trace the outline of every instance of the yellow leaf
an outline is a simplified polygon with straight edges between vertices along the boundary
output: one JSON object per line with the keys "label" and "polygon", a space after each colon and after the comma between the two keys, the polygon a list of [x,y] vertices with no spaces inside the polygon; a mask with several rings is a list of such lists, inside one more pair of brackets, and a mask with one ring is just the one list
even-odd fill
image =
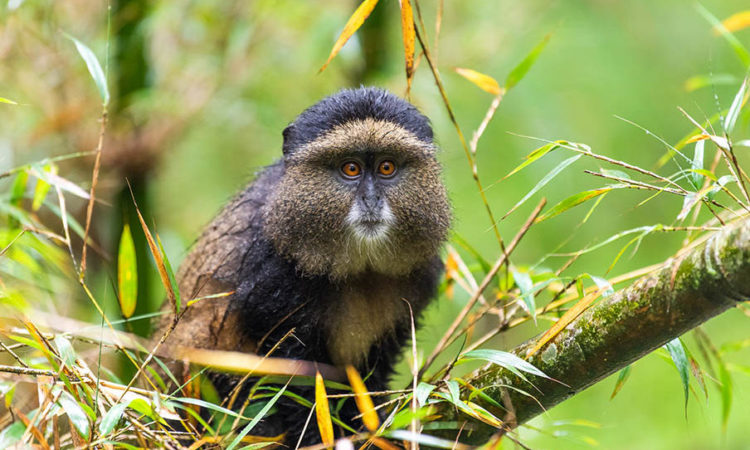
{"label": "yellow leaf", "polygon": [[[750,27],[750,10],[740,12],[736,13],[731,16],[723,21],[722,24],[729,32],[737,31],[745,28]],[[715,34],[720,34],[720,30],[715,30]]]}
{"label": "yellow leaf", "polygon": [[323,445],[324,444],[328,447],[332,447],[334,444],[333,428],[330,413],[329,404],[322,376],[318,371],[315,378],[316,417]]}
{"label": "yellow leaf", "polygon": [[459,74],[483,90],[494,95],[499,95],[502,91],[502,89],[494,78],[479,72],[469,69],[457,67],[454,70]]}
{"label": "yellow leaf", "polygon": [[415,36],[414,22],[413,17],[413,12],[410,0],[401,0],[401,11],[402,33],[403,42],[405,54],[405,66],[407,81],[407,90],[410,88],[414,73]]}
{"label": "yellow leaf", "polygon": [[686,139],[685,144],[688,144],[708,139],[710,139],[710,136],[706,134],[699,134],[691,137],[687,140]]}
{"label": "yellow leaf", "polygon": [[358,409],[362,415],[362,420],[366,428],[370,431],[376,431],[379,425],[379,418],[376,411],[375,411],[373,402],[365,385],[356,369],[349,365],[346,368],[346,373],[352,388],[355,394],[355,401]]}
{"label": "yellow leaf", "polygon": [[526,359],[532,356],[536,353],[547,343],[551,340],[558,334],[568,325],[589,307],[594,300],[600,296],[603,291],[602,289],[597,289],[597,290],[585,296],[563,315],[550,329],[545,332],[534,347],[527,352]]}
{"label": "yellow leaf", "polygon": [[125,222],[121,235],[118,254],[118,298],[123,317],[130,318],[135,311],[137,300],[138,281],[135,248],[129,225]]}
{"label": "yellow leaf", "polygon": [[335,43],[327,60],[324,65],[320,68],[319,72],[325,70],[328,65],[354,33],[358,30],[370,14],[378,2],[378,0],[364,0],[349,19],[340,35]]}

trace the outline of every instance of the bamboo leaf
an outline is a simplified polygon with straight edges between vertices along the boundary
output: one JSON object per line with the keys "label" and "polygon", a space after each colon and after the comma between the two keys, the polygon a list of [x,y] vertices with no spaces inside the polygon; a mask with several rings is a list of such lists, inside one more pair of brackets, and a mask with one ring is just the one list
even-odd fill
{"label": "bamboo leaf", "polygon": [[533,195],[537,192],[567,167],[580,158],[582,155],[579,154],[571,157],[565,160],[554,168],[553,170],[549,172],[520,200],[501,218],[504,219],[524,203]]}
{"label": "bamboo leaf", "polygon": [[561,146],[566,144],[565,141],[556,141],[547,144],[541,147],[536,149],[530,153],[525,157],[525,161],[515,168],[502,179],[508,178],[545,155],[551,151]]}
{"label": "bamboo leaf", "polygon": [[362,415],[362,420],[366,428],[370,431],[374,431],[378,429],[379,425],[379,419],[376,411],[375,411],[373,402],[365,385],[356,369],[349,364],[346,368],[346,373],[355,395],[355,401],[358,409]]}
{"label": "bamboo leaf", "polygon": [[703,6],[699,3],[695,5],[698,10],[713,27],[715,34],[722,35],[732,48],[739,59],[741,60],[745,67],[750,66],[750,54],[746,48],[742,44],[720,21]]}
{"label": "bamboo leaf", "polygon": [[418,406],[424,406],[431,393],[435,390],[435,386],[425,382],[420,382],[417,387],[415,394],[417,398]]}
{"label": "bamboo leaf", "polygon": [[112,432],[119,421],[122,417],[126,408],[128,403],[122,402],[116,404],[109,409],[102,419],[99,425],[99,435],[105,436]]}
{"label": "bamboo leaf", "polygon": [[[171,285],[173,294],[175,298],[176,313],[180,313],[181,303],[181,298],[177,281],[175,275],[168,257],[160,239],[158,232],[156,235],[156,240],[158,244],[161,255],[163,259],[166,272]],[[224,296],[231,295],[231,293],[221,293],[219,294],[213,294],[216,298]]]}
{"label": "bamboo leaf", "polygon": [[514,280],[520,291],[521,296],[527,312],[531,315],[534,322],[536,325],[536,310],[534,294],[534,288],[533,283],[529,274],[524,272],[518,272],[514,270],[512,271]]}
{"label": "bamboo leaf", "polygon": [[616,383],[610,398],[610,400],[614,398],[620,391],[629,377],[631,369],[631,364],[622,369],[619,373],[619,375]]}
{"label": "bamboo leaf", "polygon": [[118,253],[118,299],[123,317],[130,318],[135,311],[137,301],[138,283],[135,247],[129,225],[125,222],[121,235]]}
{"label": "bamboo leaf", "polygon": [[669,353],[676,368],[677,368],[683,387],[685,402],[685,412],[687,415],[687,405],[689,397],[689,373],[688,360],[685,349],[679,338],[677,338],[667,343],[664,346]]}
{"label": "bamboo leaf", "polygon": [[410,0],[401,0],[401,12],[402,34],[405,56],[405,66],[407,81],[407,86],[410,87],[413,79],[414,73],[415,43],[415,33],[412,4]]}
{"label": "bamboo leaf", "polygon": [[726,117],[724,121],[724,128],[727,134],[730,134],[733,130],[740,113],[748,98],[748,85],[750,82],[750,77],[746,77],[735,97],[729,109]]}
{"label": "bamboo leaf", "polygon": [[25,433],[26,426],[19,420],[12,423],[0,432],[0,448],[12,448],[15,444],[19,442]]}
{"label": "bamboo leaf", "polygon": [[[175,291],[162,255],[150,231],[143,218],[139,208],[135,205],[137,214],[152,255],[157,266],[160,277],[168,298],[174,309],[175,313],[179,312],[180,306],[177,302]],[[134,205],[135,204],[135,200],[133,196]]]}
{"label": "bamboo leaf", "polygon": [[455,72],[462,76],[484,91],[494,95],[498,95],[502,93],[502,89],[497,81],[492,77],[471,69],[457,67],[454,68]]}
{"label": "bamboo leaf", "polygon": [[487,349],[477,349],[463,354],[459,360],[463,362],[471,360],[483,360],[494,363],[511,371],[518,374],[519,371],[546,378],[551,378],[542,371],[530,363],[511,353],[497,350]]}
{"label": "bamboo leaf", "polygon": [[727,74],[698,75],[691,77],[684,82],[684,89],[688,92],[692,92],[705,87],[723,85],[730,85],[740,82],[739,78],[731,74]]}
{"label": "bamboo leaf", "polygon": [[576,206],[600,195],[605,194],[612,190],[612,186],[598,189],[580,192],[569,197],[559,203],[536,219],[535,223],[538,223],[560,214]]}
{"label": "bamboo leaf", "polygon": [[338,53],[344,45],[350,38],[361,26],[370,14],[379,1],[377,0],[364,0],[349,19],[334,45],[327,60],[318,72],[324,71],[332,60]]}
{"label": "bamboo leaf", "polygon": [[316,417],[321,439],[323,444],[330,448],[334,443],[333,427],[331,419],[329,402],[327,396],[323,379],[320,373],[316,372],[315,383]]}
{"label": "bamboo leaf", "polygon": [[699,140],[695,145],[694,155],[691,164],[692,170],[689,175],[689,179],[695,190],[700,189],[704,180],[704,176],[697,171],[703,170],[704,160],[704,156],[705,140]]}
{"label": "bamboo leaf", "polygon": [[724,27],[727,31],[732,32],[740,30],[745,28],[750,27],[750,10],[746,10],[734,14],[721,22]]}
{"label": "bamboo leaf", "polygon": [[[601,290],[597,288],[597,290],[583,297],[570,309],[548,330],[544,333],[536,344],[527,352],[526,357],[528,358],[532,356],[536,353],[547,343],[563,330],[568,325],[588,308],[601,294]],[[579,295],[583,293],[581,284],[580,286]]]}
{"label": "bamboo leaf", "polygon": [[[38,211],[41,207],[48,193],[51,186],[42,176],[37,177],[37,181],[34,192],[32,202],[32,211]],[[56,170],[54,166],[46,166],[42,171],[54,171]]]}
{"label": "bamboo leaf", "polygon": [[105,106],[109,103],[110,97],[104,72],[97,58],[91,49],[74,37],[70,35],[66,35],[75,45],[77,50],[84,61],[96,85]]}
{"label": "bamboo leaf", "polygon": [[547,34],[540,43],[538,43],[520,64],[519,64],[510,72],[505,81],[505,89],[509,90],[515,86],[523,79],[535,62],[548,43],[551,37],[551,34]]}
{"label": "bamboo leaf", "polygon": [[227,447],[227,450],[233,450],[242,440],[257,424],[268,412],[286,390],[287,386],[283,386],[274,396],[261,410],[242,430]]}
{"label": "bamboo leaf", "polygon": [[67,414],[71,422],[81,436],[82,436],[88,441],[90,432],[90,426],[87,414],[85,412],[74,397],[68,391],[61,391],[61,394],[58,400],[58,403]]}
{"label": "bamboo leaf", "polygon": [[718,360],[718,371],[722,404],[722,428],[726,430],[732,405],[733,387],[730,374],[723,360],[717,358]]}

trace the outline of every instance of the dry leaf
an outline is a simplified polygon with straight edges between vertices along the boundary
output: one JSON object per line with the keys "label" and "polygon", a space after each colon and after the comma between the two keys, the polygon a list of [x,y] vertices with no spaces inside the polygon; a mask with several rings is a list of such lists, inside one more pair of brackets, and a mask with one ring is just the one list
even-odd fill
{"label": "dry leaf", "polygon": [[459,74],[483,90],[494,95],[499,95],[502,91],[502,89],[494,78],[479,72],[469,69],[457,67],[454,70]]}
{"label": "dry leaf", "polygon": [[320,68],[319,72],[325,70],[328,65],[354,33],[358,30],[370,14],[378,2],[378,0],[364,0],[349,19],[340,35],[335,43],[327,60],[324,65]]}
{"label": "dry leaf", "polygon": [[362,415],[362,420],[366,428],[370,431],[376,431],[379,425],[379,418],[376,411],[375,411],[373,402],[365,385],[356,369],[349,365],[346,368],[346,373],[349,379],[350,384],[355,394],[355,401],[358,409]]}

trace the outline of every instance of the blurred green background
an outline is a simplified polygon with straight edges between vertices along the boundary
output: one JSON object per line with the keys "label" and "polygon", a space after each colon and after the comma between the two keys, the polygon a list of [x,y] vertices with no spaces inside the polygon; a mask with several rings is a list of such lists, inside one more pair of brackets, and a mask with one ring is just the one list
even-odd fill
{"label": "blurred green background", "polygon": [[[89,45],[103,63],[109,49],[110,86],[115,93],[104,148],[105,171],[100,186],[101,195],[111,206],[98,206],[94,235],[106,250],[114,248],[120,228],[117,211],[125,177],[131,180],[149,222],[155,225],[175,267],[215,213],[262,168],[280,155],[282,129],[306,107],[343,87],[374,83],[403,96],[406,88],[397,0],[381,0],[370,19],[323,73],[318,73],[343,25],[359,2],[326,0],[307,2],[298,0],[113,2],[112,37],[108,43],[107,3],[81,1],[10,1],[0,7],[0,95],[20,103],[0,106],[0,171],[50,156],[95,149],[102,101],[66,32]],[[746,69],[693,3],[679,0],[497,1],[445,2],[437,58],[447,92],[463,132],[469,137],[484,116],[492,97],[453,72],[454,67],[468,67],[501,80],[549,32],[552,39],[528,75],[507,95],[477,148],[479,172],[495,215],[500,217],[549,171],[571,154],[558,150],[508,180],[498,181],[543,142],[521,136],[586,143],[596,152],[653,169],[666,148],[642,130],[615,117],[629,119],[674,144],[693,128],[676,107],[681,106],[700,121],[731,103]],[[533,421],[521,436],[530,448],[575,448],[597,444],[604,448],[747,448],[750,437],[750,349],[746,346],[725,356],[733,366],[734,397],[730,421],[722,432],[719,392],[711,387],[708,401],[692,394],[686,418],[679,376],[670,360],[653,354],[636,364],[619,396],[609,399],[616,380],[610,378]],[[533,266],[550,252],[577,250],[622,230],[659,223],[674,224],[683,201],[663,195],[637,208],[647,193],[620,190],[607,196],[588,222],[581,223],[589,207],[578,208],[534,227],[511,258],[518,267]],[[499,250],[464,154],[425,62],[421,61],[412,90],[412,100],[433,122],[455,211],[455,231],[489,260],[496,260]],[[625,241],[583,256],[565,273],[612,276],[664,260],[678,250],[684,234],[661,234],[648,236],[635,254],[627,252],[609,275],[605,271]],[[552,205],[574,193],[606,184],[582,171],[601,167],[595,162],[582,160],[566,170],[531,201],[499,225],[504,238],[509,240],[542,195]],[[467,298],[459,293],[453,299],[441,298],[426,316],[418,339],[425,355]],[[704,328],[717,344],[748,340],[748,318],[735,309],[708,323]],[[61,163],[61,174],[85,187],[90,184],[91,157]],[[746,0],[714,0],[701,3],[721,20],[748,7]],[[492,344],[507,349],[550,326],[542,321],[499,338]],[[68,303],[59,298],[58,312],[95,319],[80,293],[71,293]],[[729,81],[689,92],[685,82],[693,76],[710,74]],[[437,1],[421,2],[430,42],[434,42]],[[151,308],[162,299],[163,291],[154,276],[149,285]],[[106,291],[114,269],[104,261],[98,286]],[[748,113],[744,113],[737,127],[736,139],[748,137]],[[69,207],[81,221],[86,203],[74,198]],[[565,259],[552,257],[541,264],[556,269]],[[736,33],[741,42],[750,46],[750,29]],[[679,169],[671,162],[657,171],[666,176]],[[584,426],[576,420],[594,421],[599,427]],[[141,48],[129,55],[117,52]]]}

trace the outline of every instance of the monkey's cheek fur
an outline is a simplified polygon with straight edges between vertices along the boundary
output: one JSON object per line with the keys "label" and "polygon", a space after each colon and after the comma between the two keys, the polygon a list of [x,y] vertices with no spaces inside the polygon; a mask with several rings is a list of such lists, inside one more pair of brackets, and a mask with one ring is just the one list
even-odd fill
{"label": "monkey's cheek fur", "polygon": [[385,200],[378,211],[365,211],[355,199],[353,192],[328,176],[316,175],[297,167],[289,167],[275,194],[266,206],[264,230],[278,252],[296,265],[306,275],[326,275],[332,279],[343,279],[370,271],[386,275],[398,276],[410,273],[413,269],[436,255],[445,240],[450,223],[450,208],[437,170],[429,170],[410,178],[410,182],[389,187],[385,193]]}

